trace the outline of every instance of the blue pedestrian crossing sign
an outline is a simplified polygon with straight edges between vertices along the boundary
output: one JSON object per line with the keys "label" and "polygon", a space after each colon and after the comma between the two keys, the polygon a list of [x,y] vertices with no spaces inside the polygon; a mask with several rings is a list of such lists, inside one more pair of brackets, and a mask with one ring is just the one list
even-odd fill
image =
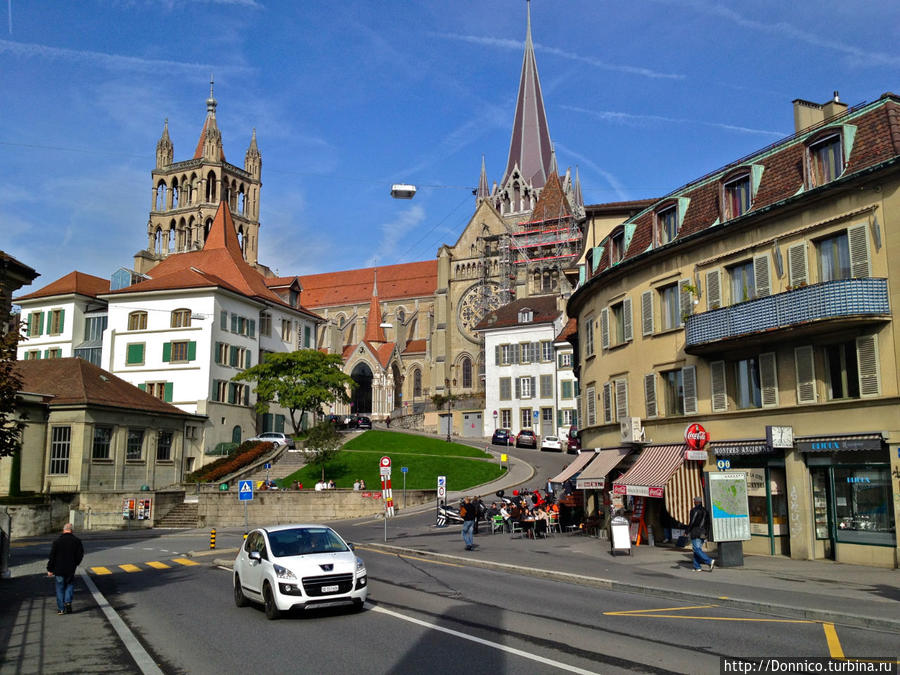
{"label": "blue pedestrian crossing sign", "polygon": [[240,480],[239,483],[239,488],[238,492],[240,501],[247,501],[253,499],[253,484],[251,480]]}

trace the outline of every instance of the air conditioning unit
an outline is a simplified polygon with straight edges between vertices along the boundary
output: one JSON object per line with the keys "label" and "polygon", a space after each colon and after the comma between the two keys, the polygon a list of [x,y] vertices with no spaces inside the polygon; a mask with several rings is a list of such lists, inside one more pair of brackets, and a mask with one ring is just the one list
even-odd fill
{"label": "air conditioning unit", "polygon": [[644,433],[641,422],[641,418],[637,417],[625,417],[620,420],[621,439],[623,443],[640,443],[644,437]]}

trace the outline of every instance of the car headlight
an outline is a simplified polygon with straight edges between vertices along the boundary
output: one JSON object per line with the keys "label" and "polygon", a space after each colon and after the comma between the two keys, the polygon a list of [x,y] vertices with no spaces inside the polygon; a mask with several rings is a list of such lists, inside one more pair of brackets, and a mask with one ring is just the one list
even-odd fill
{"label": "car headlight", "polygon": [[296,580],[296,577],[293,572],[289,569],[274,563],[273,567],[276,575],[279,579]]}
{"label": "car headlight", "polygon": [[364,562],[361,558],[357,557],[356,560],[356,568],[357,572],[363,571],[365,570],[365,566]]}

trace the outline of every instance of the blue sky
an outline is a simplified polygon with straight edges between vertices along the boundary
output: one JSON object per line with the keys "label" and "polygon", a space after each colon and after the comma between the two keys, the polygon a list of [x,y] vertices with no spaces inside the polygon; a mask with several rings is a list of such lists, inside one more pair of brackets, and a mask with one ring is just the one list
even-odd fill
{"label": "blue sky", "polygon": [[[441,243],[454,243],[473,212],[473,194],[484,153],[490,184],[501,179],[506,160],[525,33],[524,0],[301,0],[280,2],[272,0],[7,0],[0,38],[0,248],[40,271],[33,290],[75,269],[106,278],[145,245],[155,147],[167,117],[177,161],[191,157],[204,119],[210,73],[214,73],[217,117],[228,161],[241,166],[254,126],[263,158],[259,260],[286,276],[434,258]],[[816,0],[727,3],[701,0],[532,0],[533,36],[550,128],[561,168],[579,166],[586,204],[655,197],[794,132],[791,102],[795,97],[824,103],[836,89],[850,105],[900,89],[900,2]],[[391,200],[388,193],[393,182],[416,183],[420,191],[412,201]]]}

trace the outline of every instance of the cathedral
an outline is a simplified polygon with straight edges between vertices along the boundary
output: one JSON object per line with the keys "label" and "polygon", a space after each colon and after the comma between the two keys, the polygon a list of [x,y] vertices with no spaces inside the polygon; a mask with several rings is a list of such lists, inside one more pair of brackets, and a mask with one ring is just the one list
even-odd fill
{"label": "cathedral", "polygon": [[317,330],[316,345],[322,351],[342,354],[346,371],[357,383],[351,404],[333,410],[369,415],[376,419],[420,414],[430,396],[442,394],[461,398],[456,410],[482,410],[486,361],[482,338],[474,329],[485,314],[515,300],[535,295],[558,295],[560,311],[572,289],[564,272],[574,267],[583,249],[585,214],[578,172],[559,173],[549,130],[534,51],[529,8],[523,59],[508,156],[501,181],[489,185],[483,156],[472,215],[456,242],[441,246],[433,260],[299,276],[276,277],[257,259],[260,222],[261,157],[253,131],[243,168],[227,163],[215,117],[217,103],[211,85],[206,118],[192,159],[173,163],[174,152],[166,124],[157,146],[146,248],[135,255],[135,273],[152,276],[153,267],[167,257],[202,248],[220,200],[229,206],[244,259],[264,276],[268,287],[279,293],[299,294],[299,304],[323,319]]}

